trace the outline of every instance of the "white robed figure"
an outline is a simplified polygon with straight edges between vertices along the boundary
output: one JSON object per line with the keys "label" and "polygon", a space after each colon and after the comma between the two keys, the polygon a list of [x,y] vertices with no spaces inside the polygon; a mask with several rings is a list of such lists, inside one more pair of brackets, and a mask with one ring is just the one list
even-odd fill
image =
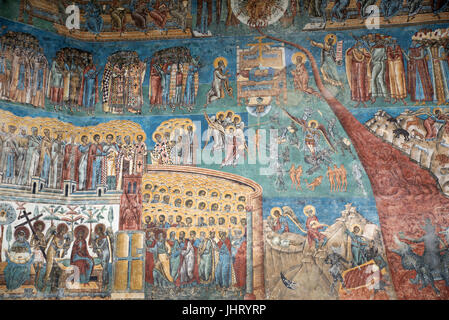
{"label": "white robed figure", "polygon": [[221,167],[226,166],[232,165],[236,166],[237,154],[237,137],[235,132],[235,128],[234,126],[230,126],[226,129],[225,140],[225,157],[222,163]]}
{"label": "white robed figure", "polygon": [[225,58],[217,58],[214,62],[215,69],[213,73],[213,79],[211,89],[207,92],[206,97],[206,103],[204,107],[207,107],[207,105],[216,100],[224,98],[225,94],[225,90],[231,97],[232,95],[232,89],[228,83],[228,78],[229,76],[227,72],[228,71],[224,72],[227,62]]}
{"label": "white robed figure", "polygon": [[185,241],[185,246],[182,248],[181,253],[182,258],[182,263],[180,267],[180,272],[179,274],[181,283],[184,283],[189,282],[193,279],[194,275],[194,262],[195,258],[194,253],[194,249],[191,242],[189,241]]}
{"label": "white robed figure", "polygon": [[219,120],[214,116],[213,116],[209,118],[207,114],[205,113],[204,112],[207,123],[208,121],[209,126],[206,133],[206,144],[203,149],[206,147],[212,137],[213,139],[213,143],[212,150],[213,154],[216,151],[220,151],[224,149],[225,141],[225,131]]}
{"label": "white robed figure", "polygon": [[79,164],[79,190],[83,190],[86,188],[87,176],[87,169],[88,151],[90,146],[87,143],[87,136],[83,136],[81,139],[83,144],[78,147],[79,150],[82,154]]}

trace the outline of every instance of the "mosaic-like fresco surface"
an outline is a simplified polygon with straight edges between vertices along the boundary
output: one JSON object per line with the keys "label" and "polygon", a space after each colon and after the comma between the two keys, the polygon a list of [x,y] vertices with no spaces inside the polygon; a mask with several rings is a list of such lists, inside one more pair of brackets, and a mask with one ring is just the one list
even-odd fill
{"label": "mosaic-like fresco surface", "polygon": [[449,299],[449,128],[449,3],[445,1],[362,1],[236,0],[152,1],[138,0],[22,1],[2,0],[0,10],[0,296],[4,299],[203,299],[346,300]]}

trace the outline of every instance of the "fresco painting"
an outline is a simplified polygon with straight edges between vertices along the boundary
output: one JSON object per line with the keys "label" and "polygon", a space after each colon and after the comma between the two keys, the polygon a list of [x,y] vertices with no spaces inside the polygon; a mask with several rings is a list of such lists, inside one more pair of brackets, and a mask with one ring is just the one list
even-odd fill
{"label": "fresco painting", "polygon": [[284,300],[445,300],[449,298],[449,128],[449,10],[448,1],[373,1],[221,0],[41,1],[3,0],[0,10],[0,294],[3,299]]}

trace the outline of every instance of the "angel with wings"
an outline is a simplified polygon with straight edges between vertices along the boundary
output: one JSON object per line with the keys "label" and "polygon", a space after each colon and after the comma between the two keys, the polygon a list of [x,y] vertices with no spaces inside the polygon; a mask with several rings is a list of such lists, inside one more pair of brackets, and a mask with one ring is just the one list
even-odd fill
{"label": "angel with wings", "polygon": [[323,124],[318,123],[318,121],[314,120],[307,121],[303,119],[300,119],[292,115],[284,109],[283,110],[291,119],[293,121],[302,127],[305,134],[305,144],[310,152],[313,158],[317,157],[316,156],[318,143],[321,135],[326,142],[331,148],[334,151],[336,151],[334,147],[330,141],[329,136],[326,129]]}
{"label": "angel with wings", "polygon": [[214,143],[212,149],[212,153],[217,150],[221,150],[224,149],[225,141],[225,129],[222,123],[223,115],[214,116],[210,118],[205,111],[204,113],[205,118],[209,126],[207,133],[206,143],[203,149],[204,150],[209,142],[212,136]]}

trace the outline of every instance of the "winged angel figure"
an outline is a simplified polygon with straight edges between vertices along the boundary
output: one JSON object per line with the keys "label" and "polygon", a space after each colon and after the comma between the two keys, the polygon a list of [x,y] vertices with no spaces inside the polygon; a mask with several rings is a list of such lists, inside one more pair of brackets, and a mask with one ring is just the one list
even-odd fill
{"label": "winged angel figure", "polygon": [[319,123],[317,120],[311,120],[307,121],[303,119],[300,119],[294,116],[284,109],[281,109],[287,114],[290,119],[303,128],[303,132],[305,132],[305,144],[310,152],[313,158],[316,158],[317,150],[317,144],[318,146],[320,136],[322,136],[331,149],[336,152],[335,148],[332,144],[326,129],[324,125]]}

